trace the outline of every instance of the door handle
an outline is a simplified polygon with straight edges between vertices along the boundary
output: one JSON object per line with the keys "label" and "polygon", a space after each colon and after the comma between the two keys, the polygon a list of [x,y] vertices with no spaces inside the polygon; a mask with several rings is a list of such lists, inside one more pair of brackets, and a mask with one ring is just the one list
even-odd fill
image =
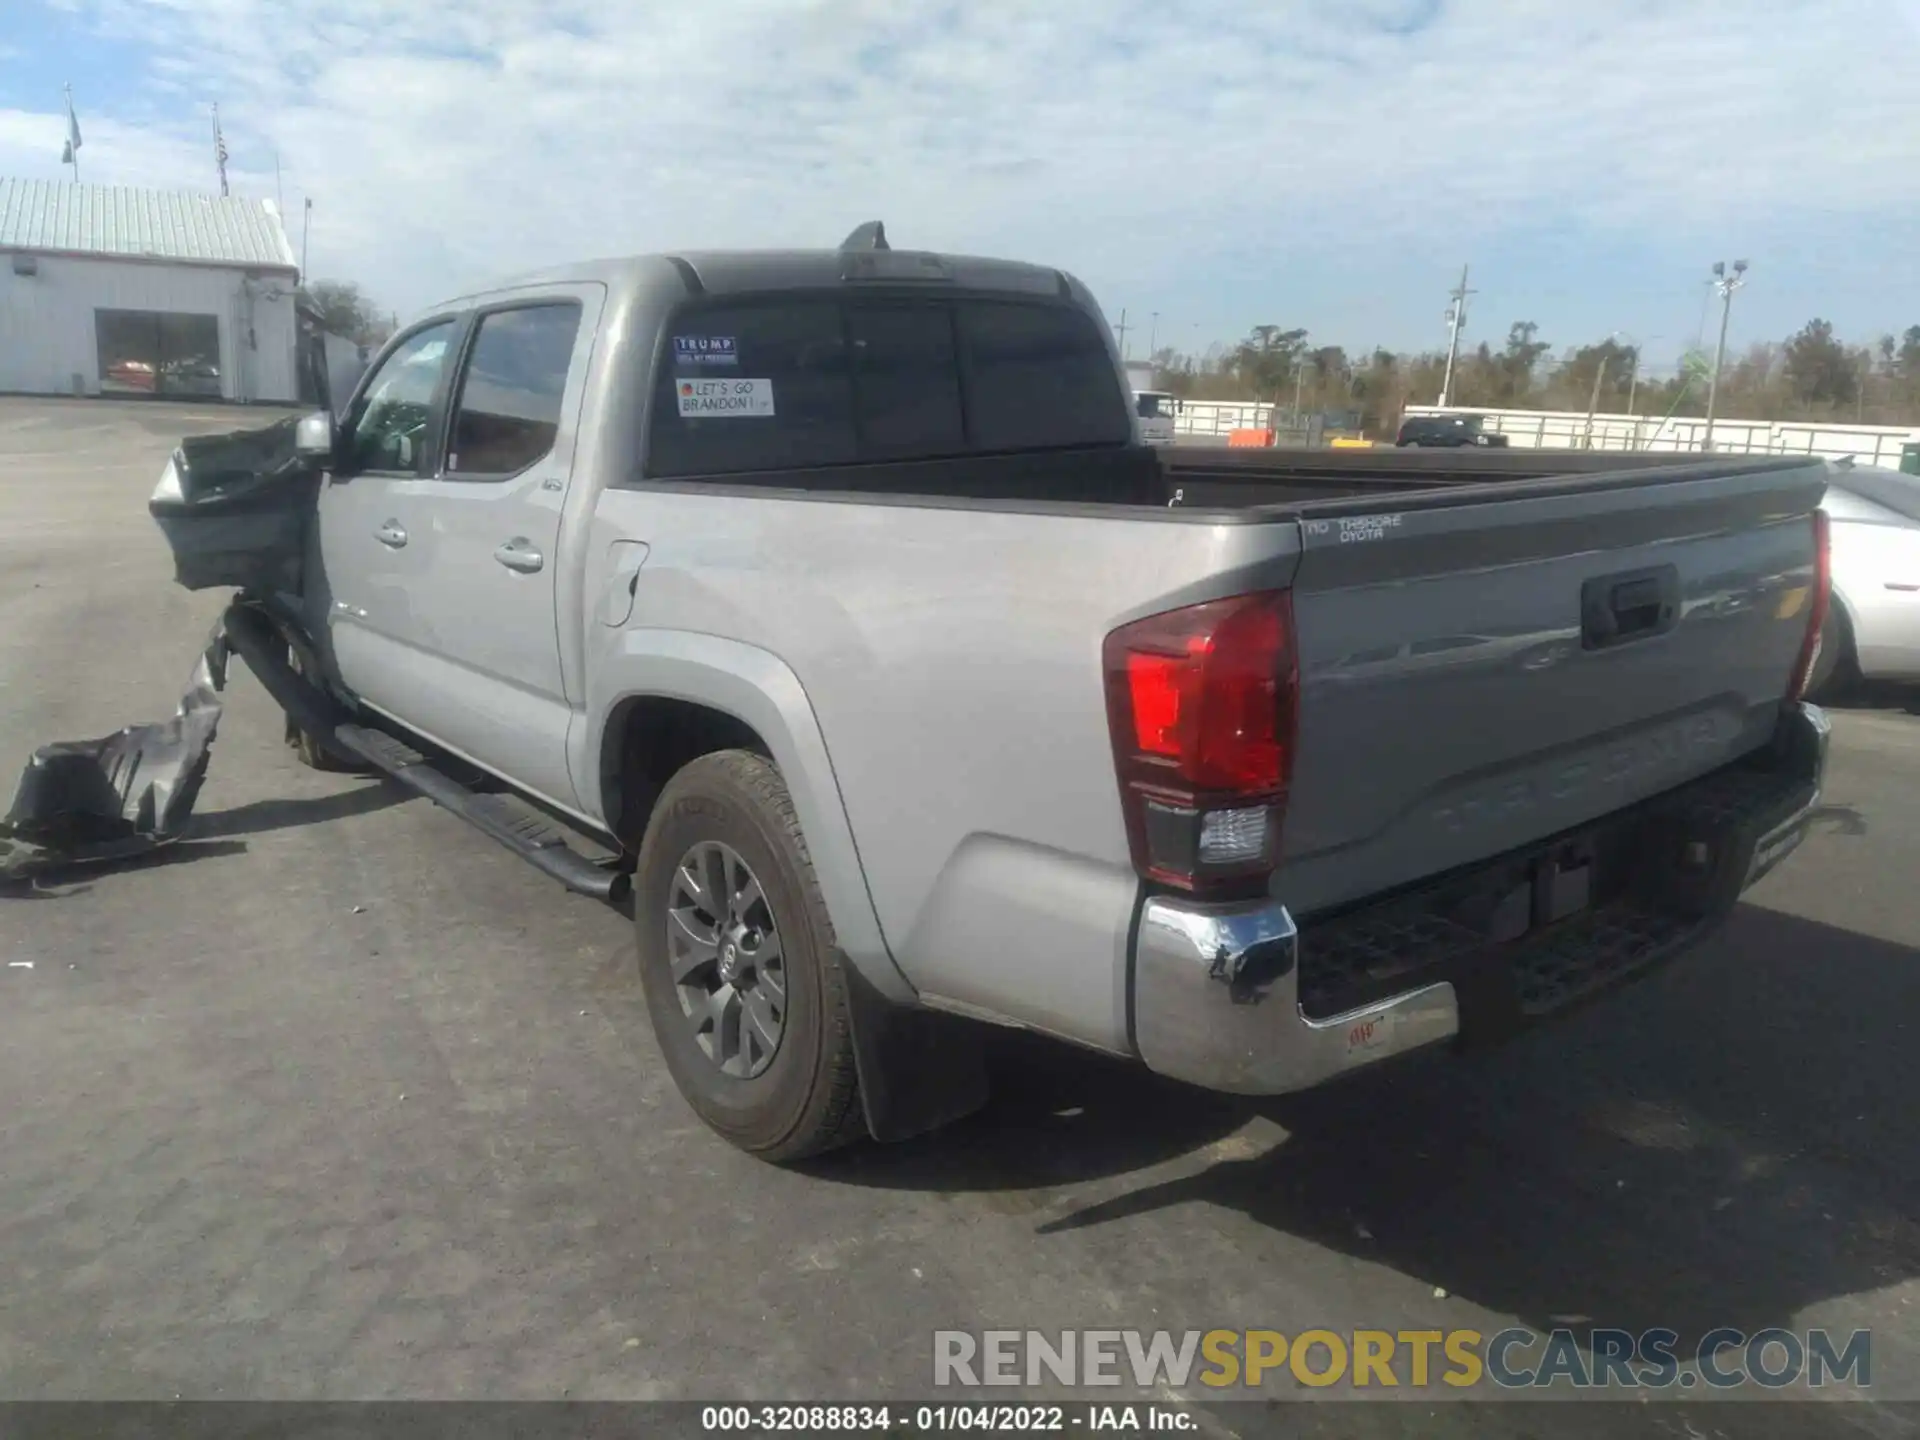
{"label": "door handle", "polygon": [[405,546],[408,540],[407,532],[397,521],[389,519],[374,532],[376,538],[383,544],[391,548],[399,548]]}
{"label": "door handle", "polygon": [[497,562],[509,569],[521,573],[535,573],[542,569],[544,562],[542,554],[524,537],[515,537],[495,549],[494,556]]}

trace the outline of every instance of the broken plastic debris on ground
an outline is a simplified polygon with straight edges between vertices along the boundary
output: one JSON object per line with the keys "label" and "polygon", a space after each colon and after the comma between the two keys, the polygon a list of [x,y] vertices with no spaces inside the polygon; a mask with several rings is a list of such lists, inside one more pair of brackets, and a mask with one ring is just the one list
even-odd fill
{"label": "broken plastic debris on ground", "polygon": [[132,725],[97,740],[53,742],[34,751],[21,777],[10,808],[0,823],[0,879],[21,879],[44,870],[136,857],[181,837],[201,787],[221,715],[231,649],[224,613],[212,630],[172,720]]}
{"label": "broken plastic debris on ground", "polygon": [[[176,582],[189,590],[234,587],[235,603],[216,622],[171,721],[131,725],[102,739],[51,743],[35,751],[22,775],[11,807],[0,823],[0,881],[16,880],[48,870],[136,858],[183,836],[201,786],[221,715],[229,661],[236,649],[270,668],[268,650],[290,643],[282,623],[266,617],[277,595],[297,601],[320,473],[296,451],[297,418],[289,417],[264,428],[185,438],[176,450],[147,506],[173,553]],[[322,697],[302,691],[298,698],[318,703]],[[275,695],[285,701],[285,683]]]}

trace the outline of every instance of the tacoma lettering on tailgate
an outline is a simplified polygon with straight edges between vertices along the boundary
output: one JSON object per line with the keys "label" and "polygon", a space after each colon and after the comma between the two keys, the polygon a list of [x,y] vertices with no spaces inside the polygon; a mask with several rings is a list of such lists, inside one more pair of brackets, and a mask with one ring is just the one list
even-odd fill
{"label": "tacoma lettering on tailgate", "polygon": [[1737,726],[1731,717],[1711,712],[1625,740],[1574,760],[1546,764],[1529,773],[1505,776],[1481,791],[1448,801],[1433,813],[1441,829],[1461,834],[1490,822],[1535,810],[1544,802],[1559,803],[1602,788],[1619,792],[1608,797],[1608,805],[1626,804],[1663,788],[1663,782],[1678,783],[1698,772],[1704,762],[1716,760],[1737,736]]}

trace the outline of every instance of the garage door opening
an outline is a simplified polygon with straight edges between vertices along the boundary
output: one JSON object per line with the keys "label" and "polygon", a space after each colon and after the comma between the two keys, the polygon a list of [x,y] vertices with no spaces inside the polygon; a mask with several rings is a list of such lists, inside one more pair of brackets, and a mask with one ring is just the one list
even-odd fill
{"label": "garage door opening", "polygon": [[219,398],[222,394],[218,321],[215,315],[205,315],[96,309],[96,332],[102,393]]}

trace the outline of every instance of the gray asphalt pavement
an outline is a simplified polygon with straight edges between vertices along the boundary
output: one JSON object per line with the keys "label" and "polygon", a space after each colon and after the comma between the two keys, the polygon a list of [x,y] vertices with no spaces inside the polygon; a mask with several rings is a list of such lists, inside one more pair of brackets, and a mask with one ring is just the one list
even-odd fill
{"label": "gray asphalt pavement", "polygon": [[[933,1138],[849,1152],[795,1174],[755,1164],[708,1135],[672,1090],[648,1029],[622,914],[571,896],[450,816],[374,781],[304,771],[282,743],[280,717],[240,663],[192,839],[147,864],[0,894],[0,1397],[926,1397],[935,1328],[1459,1329],[1588,1322],[1642,1328],[1872,1327],[1875,1390],[1920,1398],[1920,1148],[1911,1122],[1920,1090],[1920,719],[1887,697],[1838,713],[1829,794],[1816,833],[1709,947],[1626,993],[1503,1049],[1259,1105],[1206,1095],[1093,1056],[1010,1037],[995,1046],[996,1100],[986,1113]],[[37,744],[169,715],[222,595],[180,591],[143,503],[177,434],[266,418],[147,405],[0,400],[0,786]],[[1880,1406],[1806,1406],[1780,1434],[1901,1424]],[[1587,1427],[1686,1434],[1675,1407],[1592,1409]],[[1420,1433],[1507,1429],[1486,1407],[1421,1404]],[[1688,1404],[1694,1434],[1709,1433],[1725,1408]]]}

